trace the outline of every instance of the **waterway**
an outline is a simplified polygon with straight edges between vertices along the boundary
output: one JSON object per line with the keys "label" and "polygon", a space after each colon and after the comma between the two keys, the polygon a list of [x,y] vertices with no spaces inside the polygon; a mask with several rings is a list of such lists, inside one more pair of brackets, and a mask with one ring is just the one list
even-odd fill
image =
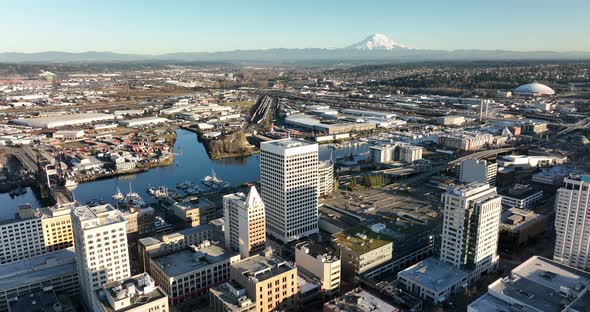
{"label": "waterway", "polygon": [[[113,204],[112,195],[117,191],[117,187],[124,193],[129,192],[130,188],[141,195],[146,200],[150,199],[145,190],[150,187],[165,185],[171,190],[176,190],[176,184],[183,181],[191,181],[198,184],[204,176],[210,175],[213,169],[218,177],[228,182],[233,186],[248,182],[259,181],[259,154],[244,157],[213,160],[208,157],[204,145],[198,141],[195,133],[178,128],[174,148],[175,160],[173,165],[155,168],[138,174],[129,175],[79,184],[73,191],[74,196],[77,201],[83,204],[90,200],[100,199]],[[18,210],[18,204],[29,203],[34,207],[40,207],[41,203],[32,190],[27,188],[27,192],[24,196],[12,198],[6,193],[0,195],[0,219],[12,218]],[[321,145],[319,156],[320,160],[335,159],[351,153],[356,154],[366,152],[369,148],[365,145],[359,147],[333,150],[326,145]]]}

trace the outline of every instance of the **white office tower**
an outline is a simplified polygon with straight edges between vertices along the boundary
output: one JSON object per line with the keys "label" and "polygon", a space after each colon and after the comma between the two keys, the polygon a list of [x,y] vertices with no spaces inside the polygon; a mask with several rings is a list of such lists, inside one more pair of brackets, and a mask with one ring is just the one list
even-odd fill
{"label": "white office tower", "polygon": [[224,217],[224,228],[225,244],[226,248],[239,252],[242,259],[246,258],[259,253],[264,250],[266,243],[265,216],[265,207],[263,202],[254,186],[252,186],[247,196],[242,193],[228,194],[223,197]]}
{"label": "white office tower", "polygon": [[76,255],[76,260],[82,297],[87,307],[92,307],[93,292],[101,287],[106,283],[123,279],[130,277],[130,269],[126,228],[126,220],[120,211],[107,204],[93,207],[84,206],[74,207],[71,213],[72,225]]}
{"label": "white office tower", "polygon": [[475,281],[484,273],[495,267],[499,258],[497,254],[498,238],[501,209],[501,198],[497,195],[495,187],[491,187],[487,184],[475,182],[455,188],[451,187],[442,195],[444,217],[440,260],[466,271],[469,275],[469,281]]}
{"label": "white office tower", "polygon": [[565,185],[557,191],[556,200],[556,212],[555,221],[556,239],[554,253],[554,260],[583,270],[590,271],[590,175],[576,175],[572,174],[564,179]]}
{"label": "white office tower", "polygon": [[498,168],[497,163],[489,161],[482,159],[467,159],[461,162],[460,171],[460,181],[468,183],[475,182],[486,183],[494,186],[496,182],[497,170]]}
{"label": "white office tower", "polygon": [[261,158],[260,162],[261,192],[262,198],[266,207],[266,223],[267,233],[285,243],[307,236],[318,233],[318,144],[298,139],[287,138],[279,140],[265,142],[261,143]]}

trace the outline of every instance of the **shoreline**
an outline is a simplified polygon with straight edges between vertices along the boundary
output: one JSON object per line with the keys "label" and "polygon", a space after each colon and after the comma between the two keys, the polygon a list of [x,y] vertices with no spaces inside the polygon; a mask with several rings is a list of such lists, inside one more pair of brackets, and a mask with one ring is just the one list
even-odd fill
{"label": "shoreline", "polygon": [[182,127],[178,127],[175,131],[175,135],[171,139],[169,145],[171,152],[170,156],[163,160],[153,163],[149,163],[133,169],[120,172],[116,172],[108,174],[103,174],[88,176],[81,178],[76,178],[76,182],[79,184],[108,179],[122,176],[138,174],[148,171],[155,168],[164,167],[170,166],[174,164],[175,157],[174,156],[174,146],[176,142],[176,130]]}
{"label": "shoreline", "polygon": [[202,143],[205,148],[207,154],[210,159],[215,160],[219,160],[229,158],[239,158],[248,157],[259,153],[259,150],[253,148],[251,152],[235,153],[222,153],[212,154],[208,143],[211,141],[202,137],[202,132],[197,129],[187,126],[179,126],[179,128],[192,132],[196,134],[199,142]]}

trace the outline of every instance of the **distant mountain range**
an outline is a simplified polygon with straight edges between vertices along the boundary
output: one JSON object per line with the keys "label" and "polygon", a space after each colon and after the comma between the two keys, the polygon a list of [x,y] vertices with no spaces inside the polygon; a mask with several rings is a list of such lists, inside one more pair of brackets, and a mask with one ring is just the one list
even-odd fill
{"label": "distant mountain range", "polygon": [[34,53],[24,53],[10,52],[0,53],[0,63],[55,63],[78,62],[123,62],[138,61],[193,62],[272,63],[319,62],[341,62],[369,63],[431,61],[512,60],[567,60],[590,59],[590,52],[563,52],[541,51],[525,52],[501,50],[442,50],[412,49],[396,42],[383,34],[374,34],[361,41],[345,48],[331,49],[318,48],[298,49],[289,49],[237,50],[221,52],[193,52],[171,53],[158,55],[124,54],[109,52],[93,52],[73,53],[54,51]]}

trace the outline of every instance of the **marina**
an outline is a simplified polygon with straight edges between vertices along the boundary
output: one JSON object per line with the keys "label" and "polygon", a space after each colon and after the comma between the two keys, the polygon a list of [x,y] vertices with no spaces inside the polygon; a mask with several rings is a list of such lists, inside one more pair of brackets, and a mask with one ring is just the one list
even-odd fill
{"label": "marina", "polygon": [[[157,167],[140,173],[126,175],[67,186],[73,191],[75,200],[83,204],[89,203],[96,205],[103,203],[109,203],[115,206],[119,201],[124,200],[131,187],[137,194],[146,194],[144,202],[154,202],[167,191],[169,197],[197,196],[221,191],[228,186],[236,186],[248,182],[254,182],[259,180],[259,153],[245,157],[214,160],[210,159],[202,143],[198,141],[195,133],[178,128],[174,150],[183,152],[176,153],[174,165],[163,167]],[[4,207],[0,215],[2,219],[12,218],[18,210],[18,205],[28,203],[35,208],[43,206],[33,190],[27,188],[25,194],[18,196],[11,196],[7,193],[0,194],[0,202]],[[334,159],[351,154],[356,155],[364,155],[368,150],[368,143],[357,146],[338,149],[333,149],[321,144],[319,156],[320,160]],[[148,190],[153,190],[153,196]],[[157,185],[153,185],[156,180]]]}

